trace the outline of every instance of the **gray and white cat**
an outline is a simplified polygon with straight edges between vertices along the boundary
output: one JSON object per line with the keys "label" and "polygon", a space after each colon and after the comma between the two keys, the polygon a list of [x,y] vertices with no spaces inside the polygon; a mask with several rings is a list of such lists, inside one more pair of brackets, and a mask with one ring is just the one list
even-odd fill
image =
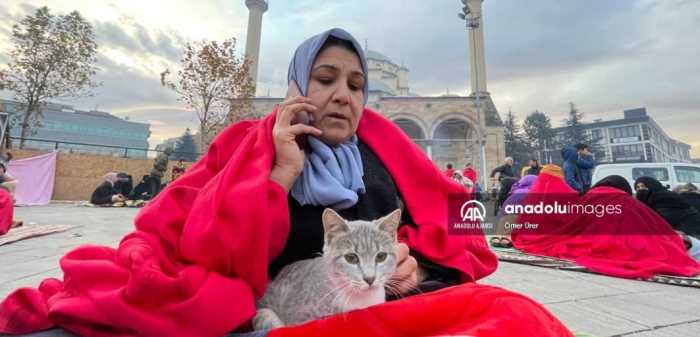
{"label": "gray and white cat", "polygon": [[343,312],[367,307],[385,302],[385,286],[396,269],[397,263],[396,249],[397,241],[397,230],[401,216],[401,209],[396,210],[384,217],[373,221],[347,221],[331,209],[325,209],[322,216],[324,231],[324,240],[323,255],[316,258],[298,261],[284,267],[268,287],[264,296],[257,304],[258,310],[253,322],[255,330],[274,328],[300,323]]}

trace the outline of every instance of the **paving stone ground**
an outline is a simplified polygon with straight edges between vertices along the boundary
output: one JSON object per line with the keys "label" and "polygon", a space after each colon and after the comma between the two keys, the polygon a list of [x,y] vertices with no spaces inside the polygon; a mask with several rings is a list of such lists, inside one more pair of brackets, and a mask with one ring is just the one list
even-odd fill
{"label": "paving stone ground", "polygon": [[[615,278],[585,273],[558,270],[501,262],[497,271],[479,282],[495,285],[528,295],[545,305],[572,330],[589,333],[595,336],[664,337],[700,337],[700,289],[690,288]],[[96,244],[116,246],[123,235],[132,230],[132,221],[138,210],[121,208],[90,208],[67,204],[53,204],[46,206],[16,208],[15,218],[41,225],[62,224],[80,226],[69,231],[0,246],[0,299],[19,286],[36,286],[45,277],[59,277],[58,260],[67,251],[81,244]],[[53,337],[70,335],[58,329],[32,336]]]}

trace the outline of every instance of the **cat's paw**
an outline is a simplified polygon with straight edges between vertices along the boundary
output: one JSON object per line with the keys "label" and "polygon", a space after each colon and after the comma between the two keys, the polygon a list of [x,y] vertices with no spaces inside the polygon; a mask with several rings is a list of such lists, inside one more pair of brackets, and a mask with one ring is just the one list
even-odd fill
{"label": "cat's paw", "polygon": [[282,327],[285,325],[275,312],[270,309],[263,308],[257,310],[256,315],[252,320],[254,330],[264,330],[278,328]]}

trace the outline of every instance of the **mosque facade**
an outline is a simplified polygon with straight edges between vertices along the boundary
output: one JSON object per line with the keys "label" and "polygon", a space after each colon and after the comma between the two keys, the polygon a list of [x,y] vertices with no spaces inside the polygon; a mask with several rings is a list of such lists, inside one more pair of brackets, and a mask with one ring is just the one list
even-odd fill
{"label": "mosque facade", "polygon": [[[389,58],[378,52],[369,49],[366,53],[368,63],[369,93],[367,107],[380,113],[398,125],[426,154],[439,168],[444,169],[447,163],[451,163],[458,169],[471,162],[474,168],[480,171],[476,94],[462,96],[445,94],[441,96],[420,96],[410,91],[408,77],[410,69],[398,65]],[[482,94],[479,98],[482,115],[485,119],[486,165],[488,172],[500,164],[505,157],[504,130],[502,121],[493,102],[488,94]],[[255,97],[253,101],[253,109],[257,115],[264,115],[273,109],[275,104],[283,102],[282,97]]]}
{"label": "mosque facade", "polygon": [[[481,13],[482,0],[466,0],[465,4],[470,10],[465,17],[468,29],[471,94],[467,96],[450,95],[434,96],[421,96],[410,91],[409,80],[409,69],[403,65],[399,65],[388,57],[376,51],[364,48],[368,64],[369,94],[367,107],[380,113],[398,125],[425,153],[440,169],[444,169],[447,163],[451,163],[458,169],[470,162],[480,175],[485,168],[487,173],[502,163],[505,157],[504,129],[502,121],[486,87],[486,73],[483,32],[483,19]],[[246,55],[252,62],[253,80],[257,80],[262,17],[269,5],[266,0],[244,0],[250,11],[247,36]],[[252,106],[255,114],[262,116],[272,110],[275,105],[283,101],[283,97],[255,97]],[[484,167],[480,160],[480,139],[485,144]]]}

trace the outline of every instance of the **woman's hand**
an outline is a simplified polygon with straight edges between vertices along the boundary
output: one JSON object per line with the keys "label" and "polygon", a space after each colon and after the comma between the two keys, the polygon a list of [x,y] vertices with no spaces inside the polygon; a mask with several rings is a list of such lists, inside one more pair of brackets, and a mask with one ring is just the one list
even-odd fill
{"label": "woman's hand", "polygon": [[288,191],[291,187],[296,179],[303,169],[304,161],[304,153],[299,147],[295,140],[297,136],[310,134],[319,137],[323,131],[309,125],[299,123],[294,125],[292,122],[298,114],[309,113],[318,109],[310,103],[312,99],[302,96],[297,96],[284,101],[278,110],[272,133],[275,150],[275,158],[270,178],[278,183]]}
{"label": "woman's hand", "polygon": [[409,247],[404,243],[399,243],[397,247],[397,258],[398,262],[396,271],[389,282],[391,285],[392,290],[398,291],[401,294],[405,294],[416,289],[417,285],[424,277],[415,258],[409,255]]}

